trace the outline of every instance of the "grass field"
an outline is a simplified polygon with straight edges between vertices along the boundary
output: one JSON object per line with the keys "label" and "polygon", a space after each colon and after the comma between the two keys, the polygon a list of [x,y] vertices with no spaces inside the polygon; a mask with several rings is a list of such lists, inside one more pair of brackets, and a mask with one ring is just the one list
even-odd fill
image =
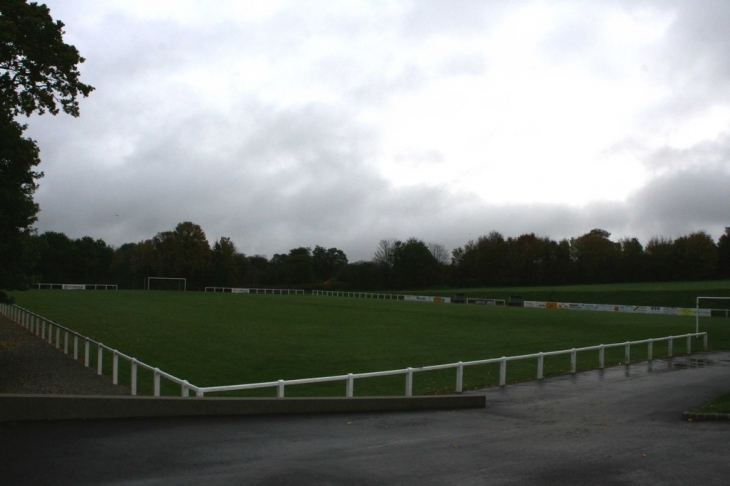
{"label": "grass field", "polygon": [[[694,331],[695,318],[669,316],[438,304],[328,297],[131,291],[34,291],[14,293],[18,305],[199,386],[215,386],[388,370],[533,353],[683,334]],[[414,380],[414,394],[444,393],[455,388],[455,370],[417,373]],[[403,376],[356,380],[355,396],[404,394]],[[499,365],[467,367],[464,377],[464,388],[497,384]],[[287,396],[344,395],[344,382],[287,387]],[[702,330],[710,331],[710,347],[730,348],[727,319],[703,319]],[[537,360],[509,362],[508,381],[535,378]],[[567,372],[571,366],[567,357],[545,358],[545,375]],[[578,353],[578,368],[595,368],[598,364],[597,351]],[[606,364],[615,364],[624,360],[623,349],[606,351]],[[632,347],[632,361],[646,358],[646,345]],[[140,393],[151,393],[151,377],[140,376]],[[179,387],[169,384],[162,390],[164,394],[179,395]],[[274,396],[274,388],[247,393],[249,395]],[[666,354],[666,344],[656,344],[654,356]],[[684,339],[674,343],[675,355],[684,351]],[[128,379],[128,367],[120,367],[122,381]]]}

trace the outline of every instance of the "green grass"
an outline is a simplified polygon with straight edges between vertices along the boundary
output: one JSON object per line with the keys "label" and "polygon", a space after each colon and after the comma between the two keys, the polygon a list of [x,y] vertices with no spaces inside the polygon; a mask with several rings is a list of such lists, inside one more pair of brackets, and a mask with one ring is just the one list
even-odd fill
{"label": "green grass", "polygon": [[[19,305],[198,386],[228,385],[406,368],[534,353],[694,332],[695,318],[672,316],[438,304],[331,297],[128,291],[32,291],[14,293]],[[416,373],[414,381],[414,394],[438,393],[454,390],[456,370]],[[404,394],[404,376],[355,380],[355,396]],[[464,388],[498,384],[499,368],[496,364],[465,368]],[[345,382],[287,387],[286,396],[345,395]],[[536,377],[536,360],[509,362],[508,381],[517,381]],[[570,371],[569,356],[545,358],[545,375]],[[597,367],[597,351],[580,353],[577,360],[581,369]],[[623,348],[606,351],[606,364],[615,364],[624,360]],[[151,393],[150,372],[140,374],[139,383],[141,393]],[[710,329],[710,347],[730,347],[730,338],[716,339]],[[632,347],[632,361],[646,358],[646,345]],[[705,319],[708,326],[730,325],[727,319]],[[179,394],[179,387],[168,383],[163,389],[164,394]],[[274,388],[248,392],[258,396],[274,396]],[[685,339],[674,343],[674,354],[683,353]],[[666,345],[655,344],[654,356],[666,353]],[[128,381],[128,364],[120,367],[122,381]],[[110,358],[105,358],[105,373],[110,373]],[[695,340],[692,348],[699,349],[701,344]]]}
{"label": "green grass", "polygon": [[723,395],[716,398],[707,404],[701,407],[693,409],[692,412],[705,413],[730,413],[730,393]]}

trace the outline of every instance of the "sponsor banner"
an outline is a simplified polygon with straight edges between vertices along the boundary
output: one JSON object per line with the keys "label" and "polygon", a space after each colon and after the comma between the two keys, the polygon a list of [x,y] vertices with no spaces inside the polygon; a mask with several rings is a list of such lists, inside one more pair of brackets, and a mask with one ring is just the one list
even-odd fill
{"label": "sponsor banner", "polygon": [[246,294],[250,293],[250,289],[246,288],[232,288],[231,291],[233,293],[242,294]]}
{"label": "sponsor banner", "polygon": [[[530,301],[525,301],[523,306],[532,308],[563,309],[608,312],[635,313],[686,316],[696,316],[697,313],[695,308],[686,308],[651,306],[640,306],[601,304],[571,303]],[[485,299],[479,299],[474,302],[483,305],[494,305],[494,301],[490,301]],[[711,317],[711,309],[700,309],[700,316],[705,317]]]}
{"label": "sponsor banner", "polygon": [[474,303],[477,305],[485,305],[492,306],[496,305],[496,301],[493,299],[474,299]]}
{"label": "sponsor banner", "polygon": [[452,298],[446,297],[419,296],[408,295],[404,295],[404,301],[422,302],[441,303],[450,303]]}
{"label": "sponsor banner", "polygon": [[694,308],[678,308],[678,311],[679,315],[684,316],[695,316],[696,314],[696,309]]}
{"label": "sponsor banner", "polygon": [[524,307],[535,308],[545,308],[546,306],[546,302],[534,301],[524,301]]}
{"label": "sponsor banner", "polygon": [[556,302],[546,302],[545,308],[550,309],[557,309],[558,307],[558,303]]}
{"label": "sponsor banner", "polygon": [[83,284],[63,284],[62,287],[63,290],[85,290],[85,285]]}

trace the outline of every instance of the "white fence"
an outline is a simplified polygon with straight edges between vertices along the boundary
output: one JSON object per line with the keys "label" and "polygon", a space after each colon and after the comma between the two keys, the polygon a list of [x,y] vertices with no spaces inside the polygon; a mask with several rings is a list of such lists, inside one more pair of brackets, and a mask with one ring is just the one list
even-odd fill
{"label": "white fence", "polygon": [[496,363],[500,365],[499,386],[507,385],[507,362],[512,361],[537,359],[537,380],[544,377],[544,361],[546,357],[570,355],[571,365],[571,373],[577,373],[577,352],[598,351],[598,368],[605,368],[605,349],[624,347],[624,362],[629,364],[631,355],[631,346],[647,344],[647,361],[653,360],[653,347],[655,343],[667,342],[668,356],[673,356],[673,344],[675,340],[686,339],[686,354],[692,353],[692,338],[702,338],[704,350],[708,349],[708,336],[706,332],[608,344],[523,355],[428,366],[375,372],[357,373],[325,377],[274,381],[257,383],[204,387],[198,387],[126,355],[116,350],[88,338],[15,305],[0,304],[0,312],[40,337],[53,344],[53,331],[55,331],[55,345],[58,350],[61,345],[61,333],[64,333],[63,345],[65,354],[69,354],[69,337],[73,337],[73,357],[78,360],[80,339],[84,342],[84,352],[85,366],[89,367],[90,346],[95,346],[97,351],[97,374],[102,375],[102,362],[104,350],[112,354],[113,364],[112,378],[114,385],[118,383],[119,358],[126,360],[130,363],[131,389],[133,396],[137,393],[137,371],[139,367],[153,372],[153,382],[154,396],[160,396],[160,379],[164,378],[181,386],[181,396],[188,397],[191,390],[199,397],[204,397],[206,393],[225,392],[277,387],[277,397],[284,398],[286,386],[341,381],[346,383],[346,398],[354,397],[354,381],[358,379],[397,375],[405,375],[405,396],[410,397],[413,393],[413,374],[420,372],[454,369],[456,374],[455,390],[459,393],[463,391],[464,367]]}
{"label": "white fence", "polygon": [[117,290],[119,285],[113,284],[71,284],[49,283],[37,283],[38,289],[51,289],[74,290],[85,290],[89,289],[94,290]]}
{"label": "white fence", "polygon": [[421,302],[444,303],[451,303],[451,297],[426,296],[420,296],[400,294],[384,294],[360,292],[331,291],[317,290],[312,290],[312,295],[319,296],[340,297],[357,298],[383,300],[391,300],[414,301]]}
{"label": "white fence", "polygon": [[287,295],[291,294],[298,295],[304,295],[305,291],[301,289],[272,289],[250,288],[215,287],[205,287],[205,292],[224,293],[259,294],[257,293]]}
{"label": "white fence", "polygon": [[50,344],[55,344],[56,348],[60,350],[62,345],[64,354],[70,354],[69,347],[73,346],[72,353],[74,360],[79,360],[79,355],[83,354],[84,366],[90,367],[90,359],[92,352],[96,352],[96,366],[98,375],[102,375],[104,354],[111,354],[112,360],[112,384],[118,384],[120,359],[128,361],[130,365],[130,387],[132,395],[137,395],[137,379],[139,367],[153,372],[153,396],[160,396],[161,377],[181,386],[181,395],[185,397],[189,396],[189,390],[199,393],[198,388],[183,380],[133,358],[114,349],[20,307],[15,305],[0,304],[0,312]]}

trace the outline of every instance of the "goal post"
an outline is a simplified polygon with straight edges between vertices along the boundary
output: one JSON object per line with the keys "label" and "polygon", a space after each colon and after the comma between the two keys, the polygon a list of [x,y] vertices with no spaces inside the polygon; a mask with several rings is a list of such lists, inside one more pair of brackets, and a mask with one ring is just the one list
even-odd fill
{"label": "goal post", "polygon": [[164,277],[147,277],[146,288],[147,290],[151,290],[151,283],[154,281],[162,281],[161,283],[166,285],[162,290],[179,290],[186,291],[186,278]]}
{"label": "goal post", "polygon": [[[722,316],[726,317],[730,317],[730,297],[726,296],[725,297],[713,296],[698,296],[696,300],[696,310],[695,314],[696,318],[696,332],[699,333],[699,325],[700,317],[711,317],[715,316],[718,317]],[[712,307],[706,308],[701,308],[700,306],[703,301],[706,303],[710,301],[715,301],[722,302],[722,309],[716,309]]]}

